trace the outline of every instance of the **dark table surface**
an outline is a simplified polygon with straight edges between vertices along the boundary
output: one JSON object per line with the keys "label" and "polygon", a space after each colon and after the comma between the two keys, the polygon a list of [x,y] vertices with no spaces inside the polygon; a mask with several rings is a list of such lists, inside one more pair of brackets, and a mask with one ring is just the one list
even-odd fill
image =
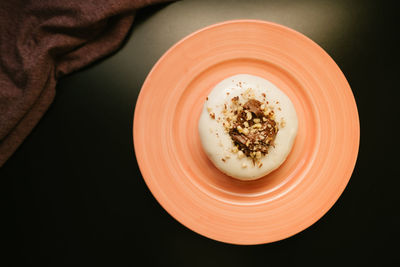
{"label": "dark table surface", "polygon": [[[387,1],[285,1],[184,1],[148,7],[138,13],[132,30],[121,50],[106,59],[58,81],[56,99],[36,128],[0,171],[0,193],[2,197],[2,221],[6,223],[1,240],[8,246],[0,260],[0,265],[11,259],[14,265],[39,264],[43,266],[83,265],[88,266],[104,263],[111,266],[133,265],[140,262],[144,265],[183,266],[249,266],[314,264],[323,265],[377,265],[400,263],[397,256],[400,220],[399,211],[399,175],[395,170],[397,155],[392,153],[398,144],[398,136],[394,128],[395,114],[399,114],[395,92],[399,84],[396,76],[399,70],[395,56],[399,43],[399,31],[395,21],[395,8]],[[142,178],[134,155],[132,135],[133,116],[136,99],[146,76],[154,64],[167,49],[184,36],[207,25],[226,20],[240,18],[252,18],[276,22],[291,27],[311,38],[329,53],[343,71],[351,86],[358,106],[361,126],[361,142],[357,164],[349,184],[333,208],[316,223],[297,235],[275,243],[253,246],[232,245],[210,240],[191,231],[172,218],[158,203],[147,188]]]}

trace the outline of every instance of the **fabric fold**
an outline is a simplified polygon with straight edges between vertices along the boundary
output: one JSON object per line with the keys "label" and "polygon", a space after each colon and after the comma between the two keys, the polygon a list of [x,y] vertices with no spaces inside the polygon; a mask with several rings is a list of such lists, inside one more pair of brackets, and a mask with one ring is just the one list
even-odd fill
{"label": "fabric fold", "polygon": [[4,164],[35,126],[51,104],[55,96],[55,87],[58,79],[110,54],[119,48],[129,31],[134,20],[135,12],[142,7],[159,2],[166,2],[166,0],[89,0],[85,1],[71,0],[39,0],[35,1],[19,0],[0,1],[0,167]]}

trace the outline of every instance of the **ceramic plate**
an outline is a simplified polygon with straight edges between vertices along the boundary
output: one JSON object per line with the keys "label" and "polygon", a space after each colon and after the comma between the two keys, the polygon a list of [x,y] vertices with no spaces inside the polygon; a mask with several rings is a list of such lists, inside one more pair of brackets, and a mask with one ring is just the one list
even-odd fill
{"label": "ceramic plate", "polygon": [[[292,236],[310,226],[328,211],[342,193],[351,176],[357,158],[360,132],[357,108],[351,89],[342,72],[329,55],[313,41],[292,29],[273,23],[254,20],[237,20],[216,24],[197,31],[180,41],[167,51],[155,65],[145,81],[136,104],[133,134],[136,157],[145,182],[158,202],[177,220],[197,233],[216,240],[237,244],[256,244],[272,242]],[[241,182],[225,175],[215,168],[202,150],[198,132],[198,121],[206,96],[216,84],[228,77],[243,73],[259,76],[273,83],[289,97],[295,106],[299,123],[298,133],[291,153],[282,166],[271,174],[253,182]]]}

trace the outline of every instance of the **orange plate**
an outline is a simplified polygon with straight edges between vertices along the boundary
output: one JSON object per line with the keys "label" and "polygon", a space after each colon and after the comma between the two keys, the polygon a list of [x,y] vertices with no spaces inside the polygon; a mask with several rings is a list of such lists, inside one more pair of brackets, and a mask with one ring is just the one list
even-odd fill
{"label": "orange plate", "polygon": [[[133,135],[136,155],[140,169],[147,185],[160,204],[177,220],[197,233],[219,241],[237,244],[255,244],[272,242],[292,236],[310,226],[329,210],[343,191],[351,176],[357,158],[360,132],[357,108],[351,89],[342,72],[329,55],[313,41],[292,29],[277,24],[255,20],[236,20],[216,24],[197,31],[177,43],[165,53],[153,68],[142,87],[135,110]],[[269,80],[288,95],[295,106],[298,115],[299,127],[293,150],[280,168],[263,178],[250,182],[242,182],[228,177],[215,168],[202,149],[198,132],[198,121],[206,96],[217,83],[230,76],[242,73],[256,75]]]}

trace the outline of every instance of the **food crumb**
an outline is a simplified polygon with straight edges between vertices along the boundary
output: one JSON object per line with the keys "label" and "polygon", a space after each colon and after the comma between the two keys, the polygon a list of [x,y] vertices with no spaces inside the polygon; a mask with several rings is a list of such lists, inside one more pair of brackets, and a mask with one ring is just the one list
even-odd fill
{"label": "food crumb", "polygon": [[284,119],[282,117],[280,124],[280,125],[282,128],[285,127],[286,123]]}

